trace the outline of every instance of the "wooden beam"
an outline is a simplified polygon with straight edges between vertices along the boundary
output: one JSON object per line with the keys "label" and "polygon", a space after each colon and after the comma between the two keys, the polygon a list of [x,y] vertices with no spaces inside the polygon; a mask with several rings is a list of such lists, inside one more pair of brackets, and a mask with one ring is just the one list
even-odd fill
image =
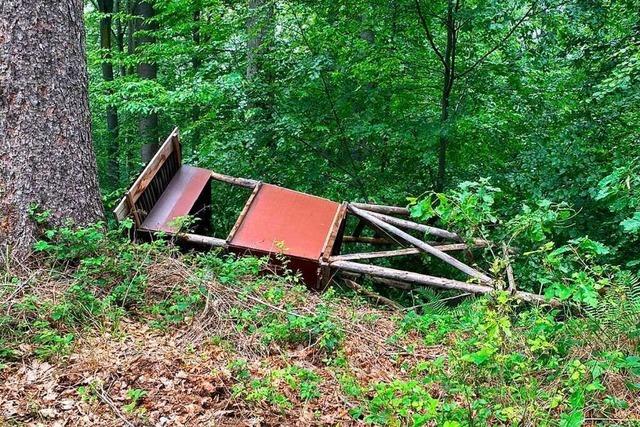
{"label": "wooden beam", "polygon": [[388,223],[401,228],[413,230],[428,234],[447,239],[450,239],[461,243],[463,240],[458,234],[443,229],[414,222],[375,212],[368,212],[372,215]]}
{"label": "wooden beam", "polygon": [[391,240],[384,238],[365,237],[359,236],[343,236],[343,242],[348,243],[363,243],[368,244],[387,245],[396,243]]}
{"label": "wooden beam", "polygon": [[256,187],[259,181],[253,180],[251,179],[234,177],[227,175],[211,171],[211,177],[216,180],[230,184],[243,187],[252,189]]}
{"label": "wooden beam", "polygon": [[193,244],[200,246],[226,248],[227,244],[227,241],[223,239],[207,236],[195,234],[187,233],[180,233],[174,236],[177,240]]}
{"label": "wooden beam", "polygon": [[347,203],[342,203],[336,212],[333,219],[330,233],[327,236],[323,244],[321,259],[327,261],[332,255],[337,238],[341,228],[342,228],[346,217],[347,209]]}
{"label": "wooden beam", "polygon": [[[329,259],[334,261],[341,260],[348,260],[367,259],[391,257],[397,256],[414,255],[422,253],[424,252],[417,248],[405,248],[401,249],[386,251],[369,252],[348,254],[333,256]],[[466,250],[470,248],[467,244],[461,243],[456,243],[458,244],[433,245],[434,248],[443,252],[458,251]],[[484,247],[482,246],[472,246],[475,247]]]}
{"label": "wooden beam", "polygon": [[237,231],[244,220],[252,203],[255,198],[261,187],[261,182],[257,182],[253,189],[252,193],[245,204],[243,208],[228,236],[227,239],[228,242],[231,242]]}
{"label": "wooden beam", "polygon": [[366,203],[351,203],[349,204],[358,208],[373,212],[384,214],[393,215],[409,216],[409,209],[402,207],[381,205]]}
{"label": "wooden beam", "polygon": [[[370,280],[376,283],[385,285],[391,287],[404,290],[411,290],[415,289],[416,285],[409,283],[396,280],[381,278],[383,277],[368,276]],[[368,275],[358,273],[340,270],[338,269],[340,276],[350,278],[354,280],[362,278]]]}
{"label": "wooden beam", "polygon": [[356,292],[361,294],[373,300],[373,302],[379,305],[385,305],[395,310],[400,310],[404,307],[392,300],[376,293],[365,288],[359,284],[347,278],[343,278],[342,280],[345,285],[350,288]]}
{"label": "wooden beam", "polygon": [[349,209],[355,214],[367,220],[374,225],[387,232],[416,247],[424,252],[432,255],[449,264],[463,272],[484,282],[489,283],[493,281],[490,277],[463,263],[455,258],[442,251],[437,249],[430,245],[387,223],[365,211],[362,210],[350,204]]}
{"label": "wooden beam", "polygon": [[[331,267],[350,272],[364,274],[376,277],[421,285],[431,286],[444,289],[457,290],[470,293],[483,294],[491,293],[497,291],[493,287],[482,285],[472,284],[460,281],[400,270],[348,261],[335,261],[330,263]],[[557,307],[560,303],[556,300],[547,300],[541,295],[518,291],[512,294],[513,296],[524,301],[539,303],[547,303]]]}
{"label": "wooden beam", "polygon": [[346,261],[364,259],[369,259],[391,257],[409,255],[414,255],[422,253],[419,249],[415,248],[405,248],[403,249],[384,251],[359,253],[339,255],[330,257],[329,261],[339,261],[343,260]]}

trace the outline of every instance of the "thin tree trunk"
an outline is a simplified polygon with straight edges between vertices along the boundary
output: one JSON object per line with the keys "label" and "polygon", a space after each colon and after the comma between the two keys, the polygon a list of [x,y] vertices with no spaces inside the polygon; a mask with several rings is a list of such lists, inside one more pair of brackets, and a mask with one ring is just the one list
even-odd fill
{"label": "thin tree trunk", "polygon": [[[100,11],[103,15],[100,22],[100,45],[103,52],[103,61],[101,65],[103,78],[105,82],[113,82],[114,76],[113,65],[111,61],[112,55],[112,14],[114,11],[114,4],[113,0],[99,0],[98,4]],[[106,106],[106,122],[109,139],[107,143],[107,173],[109,185],[113,188],[117,187],[119,183],[119,158],[118,125],[118,116],[116,107],[111,104]],[[114,91],[108,90],[109,95]]]}
{"label": "thin tree trunk", "polygon": [[450,142],[449,129],[450,107],[450,99],[454,83],[455,75],[455,53],[457,40],[456,25],[453,0],[448,0],[448,6],[446,23],[447,37],[447,42],[444,53],[443,74],[443,82],[440,105],[440,127],[438,139],[438,169],[435,186],[435,191],[442,192],[446,185],[447,150]]}
{"label": "thin tree trunk", "polygon": [[86,225],[104,217],[98,186],[95,155],[92,147],[88,95],[88,85],[83,18],[83,2],[79,0],[60,0],[53,2],[43,2],[28,0],[3,0],[0,4],[0,258],[19,259],[27,254],[37,234],[38,226],[30,217],[29,208],[35,206],[50,213],[50,224],[59,225],[69,218],[79,225]]}
{"label": "thin tree trunk", "polygon": [[[122,24],[122,19],[120,16],[116,21],[116,45],[119,53],[125,53],[125,29]],[[120,13],[127,11],[127,0],[115,0],[114,5],[114,13]],[[120,66],[120,76],[123,77],[127,75],[127,71],[126,67],[123,62]]]}
{"label": "thin tree trunk", "polygon": [[[195,52],[192,58],[192,64],[195,78],[197,78],[197,74],[202,62],[199,51],[198,51],[201,41],[201,33],[200,29],[201,23],[201,0],[194,0],[193,11],[193,25],[192,38],[194,45]],[[196,158],[198,157],[199,148],[201,136],[199,120],[201,115],[201,109],[199,103],[194,103],[191,114],[194,127],[193,128],[193,135],[191,147],[192,151]]]}
{"label": "thin tree trunk", "polygon": [[[152,112],[139,118],[139,132],[144,144],[141,151],[142,159],[144,163],[148,163],[151,159],[159,147],[158,140],[158,116],[156,112]],[[138,30],[147,32],[155,30],[157,26],[150,21],[154,16],[154,12],[153,5],[147,1],[141,1],[136,4],[136,15],[141,18]],[[157,65],[152,62],[143,62],[138,64],[137,70],[140,78],[144,79],[155,80],[157,77]],[[153,42],[153,37],[147,34],[136,37],[136,48],[142,45],[148,44]]]}
{"label": "thin tree trunk", "polygon": [[266,63],[265,56],[272,42],[274,27],[274,7],[273,0],[248,0],[248,7],[249,15],[246,25],[249,38],[247,45],[247,54],[246,77],[250,84],[248,92],[249,107],[253,109],[253,123],[256,146],[261,147],[274,148],[275,141],[271,127],[273,119],[273,76]]}

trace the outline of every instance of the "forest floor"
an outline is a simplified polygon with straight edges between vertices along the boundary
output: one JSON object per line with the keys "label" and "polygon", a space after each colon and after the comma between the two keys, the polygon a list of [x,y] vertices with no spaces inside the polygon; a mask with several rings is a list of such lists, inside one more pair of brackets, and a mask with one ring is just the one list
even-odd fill
{"label": "forest floor", "polygon": [[182,256],[150,244],[94,247],[91,254],[70,254],[67,241],[63,253],[47,247],[50,257],[39,267],[4,273],[0,322],[0,425],[102,426],[317,425],[443,425],[449,427],[468,425],[640,425],[640,359],[634,354],[637,344],[620,335],[604,337],[587,321],[541,307],[522,306],[506,297],[468,299],[456,305],[441,301],[446,295],[426,292],[431,301],[418,309],[394,311],[374,306],[347,291],[331,290],[322,294],[310,293],[292,276],[281,278],[255,275],[264,265],[262,260],[224,258],[214,254]]}

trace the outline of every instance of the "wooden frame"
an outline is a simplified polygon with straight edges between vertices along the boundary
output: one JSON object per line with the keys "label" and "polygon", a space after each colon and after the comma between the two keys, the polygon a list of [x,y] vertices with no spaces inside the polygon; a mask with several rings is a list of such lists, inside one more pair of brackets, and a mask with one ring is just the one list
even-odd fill
{"label": "wooden frame", "polygon": [[181,161],[179,135],[179,129],[176,127],[160,147],[156,153],[145,167],[136,180],[116,207],[113,212],[117,220],[122,221],[132,213],[137,227],[141,225],[140,217],[136,211],[135,204],[160,170],[171,154],[175,152],[180,165]]}

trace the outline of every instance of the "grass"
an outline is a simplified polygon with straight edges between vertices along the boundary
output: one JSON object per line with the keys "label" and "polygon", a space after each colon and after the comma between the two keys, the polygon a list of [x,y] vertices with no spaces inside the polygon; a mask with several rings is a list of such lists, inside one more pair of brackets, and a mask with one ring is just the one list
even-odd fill
{"label": "grass", "polygon": [[353,423],[396,426],[413,425],[530,425],[575,426],[584,424],[629,425],[640,422],[640,365],[638,337],[633,329],[608,322],[605,332],[596,317],[520,304],[503,295],[464,300],[453,306],[437,303],[438,292],[426,293],[432,304],[400,313],[374,307],[348,293],[336,289],[321,295],[308,292],[294,275],[279,277],[257,274],[266,266],[263,259],[225,257],[215,253],[182,255],[163,243],[132,244],[121,238],[120,231],[106,232],[97,227],[80,231],[58,230],[37,246],[41,257],[37,264],[3,272],[0,342],[0,415],[7,424],[73,422],[79,424],[119,425],[123,423],[156,424],[164,417],[192,425],[235,425],[253,420],[276,425],[343,425]]}

